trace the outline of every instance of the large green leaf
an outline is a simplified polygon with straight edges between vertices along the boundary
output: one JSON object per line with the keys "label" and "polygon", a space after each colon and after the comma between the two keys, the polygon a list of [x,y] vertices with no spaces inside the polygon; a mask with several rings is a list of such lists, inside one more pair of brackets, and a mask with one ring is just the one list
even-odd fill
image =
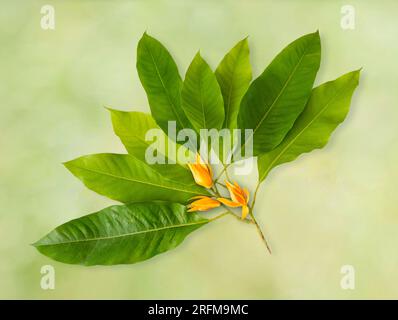
{"label": "large green leaf", "polygon": [[212,128],[221,129],[224,119],[224,110],[222,94],[216,78],[214,74],[208,65],[198,53],[194,58],[189,67],[186,74],[181,94],[182,106],[194,129],[199,133],[200,129],[210,129]]}
{"label": "large green leaf", "polygon": [[237,117],[241,100],[248,88],[252,77],[249,52],[247,37],[236,44],[222,60],[217,68],[215,72],[216,77],[221,89],[223,97],[225,113],[225,118],[223,126],[224,128],[235,129],[237,126]]}
{"label": "large green leaf", "polygon": [[253,81],[242,100],[238,120],[238,126],[242,129],[252,129],[253,133],[246,141],[253,139],[253,154],[258,155],[271,150],[277,146],[283,139],[304,107],[310,95],[313,83],[320,64],[321,51],[319,34],[318,32],[301,37],[283,49],[259,77]]}
{"label": "large green leaf", "polygon": [[98,212],[68,222],[58,227],[33,245],[43,254],[55,260],[66,263],[88,265],[103,265],[130,264],[145,260],[176,247],[184,240],[187,235],[210,221],[194,213],[186,213],[184,205],[172,203],[154,203],[148,202],[108,207]]}
{"label": "large green leaf", "polygon": [[190,127],[190,125],[181,107],[180,94],[182,86],[182,80],[179,74],[176,64],[167,49],[157,40],[145,33],[144,33],[137,47],[137,70],[142,84],[147,94],[149,103],[153,117],[161,128],[167,133],[168,131],[168,121],[176,121],[177,130]]}
{"label": "large green leaf", "polygon": [[145,201],[160,200],[183,203],[192,197],[201,194],[208,194],[204,188],[194,185],[189,185],[166,178],[147,164],[130,155],[114,154],[105,154],[100,154],[84,156],[65,163],[66,167],[90,189],[109,198],[126,203],[140,201]]}
{"label": "large green leaf", "polygon": [[344,75],[337,79],[326,83],[313,89],[311,96],[305,109],[298,119],[281,144],[275,149],[270,152],[263,155],[258,158],[259,181],[263,181],[272,168],[283,163],[291,161],[297,158],[300,154],[308,152],[326,145],[332,132],[345,118],[348,112],[352,95],[358,84],[360,71],[354,71]]}
{"label": "large green leaf", "polygon": [[160,158],[164,158],[166,163],[162,164],[151,164],[150,166],[167,178],[188,184],[195,184],[191,173],[186,166],[178,162],[177,152],[182,151],[189,153],[189,149],[175,143],[168,138],[160,129],[152,117],[148,114],[140,112],[127,112],[110,109],[112,122],[115,133],[119,137],[126,148],[129,154],[144,162],[147,149],[153,147],[153,142],[146,140],[146,133],[152,129],[158,129],[159,137],[164,143],[159,143],[153,152],[156,152]]}

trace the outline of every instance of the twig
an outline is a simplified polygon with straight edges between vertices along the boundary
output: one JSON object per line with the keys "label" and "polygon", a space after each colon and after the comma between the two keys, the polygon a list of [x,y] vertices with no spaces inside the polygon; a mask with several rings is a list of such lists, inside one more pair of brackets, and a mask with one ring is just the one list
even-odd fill
{"label": "twig", "polygon": [[252,220],[256,227],[259,234],[266,246],[266,247],[270,254],[272,254],[272,252],[260,227],[254,216],[251,207],[249,213],[250,215]]}

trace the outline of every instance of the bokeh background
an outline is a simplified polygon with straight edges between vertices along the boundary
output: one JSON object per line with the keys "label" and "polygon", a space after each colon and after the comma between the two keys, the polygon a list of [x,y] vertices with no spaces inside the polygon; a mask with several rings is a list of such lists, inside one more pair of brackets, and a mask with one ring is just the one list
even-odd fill
{"label": "bokeh background", "polygon": [[[397,72],[398,42],[398,1],[176,1],[87,1],[21,1],[2,0],[0,16],[0,298],[65,299],[69,298],[218,299],[398,298],[398,205],[397,201],[398,161],[398,81]],[[127,110],[150,111],[135,68],[136,44],[145,30],[162,41],[170,49],[183,74],[198,48],[212,67],[216,67],[221,58],[238,40],[249,35],[254,76],[258,75],[277,53],[293,39],[318,29],[321,33],[323,57],[317,83],[333,79],[346,72],[363,67],[362,77],[346,122],[338,128],[326,148],[312,152],[289,164],[275,168],[261,188],[257,206],[257,215],[273,248],[273,256],[268,255],[254,228],[230,218],[221,219],[194,233],[177,249],[140,264],[108,267],[86,267],[61,264],[39,254],[30,244],[61,223],[100,209],[114,203],[88,190],[60,164],[81,155],[100,152],[125,152],[112,130],[109,115],[104,106]],[[40,26],[40,8],[46,4],[54,5],[56,29],[44,31]],[[53,265],[56,272],[56,290],[42,290],[40,268],[47,264]],[[356,273],[355,290],[343,290],[340,285],[342,265],[353,265]],[[340,25],[342,5],[353,4],[355,10],[355,30],[343,30]],[[257,172],[245,180],[249,186],[254,186]]]}

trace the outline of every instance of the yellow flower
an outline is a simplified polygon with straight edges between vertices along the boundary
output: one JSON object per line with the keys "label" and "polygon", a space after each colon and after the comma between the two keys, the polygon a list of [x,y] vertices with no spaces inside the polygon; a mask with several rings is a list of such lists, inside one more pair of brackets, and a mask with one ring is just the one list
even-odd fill
{"label": "yellow flower", "polygon": [[196,157],[196,163],[188,164],[188,166],[192,173],[194,179],[197,184],[209,189],[213,186],[212,173],[211,167],[207,164],[203,162],[199,154],[197,154]]}
{"label": "yellow flower", "polygon": [[230,207],[242,207],[242,211],[241,218],[244,219],[246,218],[249,212],[248,204],[249,198],[249,193],[247,189],[246,188],[242,189],[237,183],[231,184],[230,182],[226,181],[226,186],[230,194],[232,201],[228,199],[224,198],[218,198],[216,199],[225,205],[226,205]]}
{"label": "yellow flower", "polygon": [[196,196],[190,200],[197,199],[188,205],[188,212],[199,211],[206,211],[210,209],[215,208],[220,206],[220,202],[219,202],[215,199],[209,197],[203,196]]}

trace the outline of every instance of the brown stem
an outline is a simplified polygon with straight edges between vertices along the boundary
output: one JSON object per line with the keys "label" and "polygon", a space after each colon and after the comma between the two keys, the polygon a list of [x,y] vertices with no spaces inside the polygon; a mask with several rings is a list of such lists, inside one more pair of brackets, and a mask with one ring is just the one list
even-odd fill
{"label": "brown stem", "polygon": [[254,216],[251,207],[249,213],[250,215],[252,220],[256,227],[259,234],[266,246],[266,247],[270,254],[272,254],[272,252],[260,227]]}

